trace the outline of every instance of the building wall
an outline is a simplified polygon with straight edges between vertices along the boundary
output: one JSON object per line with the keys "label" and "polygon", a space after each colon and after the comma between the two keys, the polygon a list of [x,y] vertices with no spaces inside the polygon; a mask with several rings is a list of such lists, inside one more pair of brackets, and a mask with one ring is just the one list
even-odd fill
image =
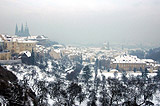
{"label": "building wall", "polygon": [[22,51],[28,51],[32,52],[32,48],[35,49],[36,45],[36,43],[18,43],[20,53]]}
{"label": "building wall", "polygon": [[134,71],[135,68],[137,68],[135,69],[139,71],[141,67],[143,70],[144,70],[146,66],[146,64],[144,63],[112,63],[111,66],[111,68],[116,69],[117,69],[117,66],[119,70],[132,71]]}
{"label": "building wall", "polygon": [[3,41],[3,48],[4,50],[8,50],[11,52],[7,53],[9,52],[1,52],[0,55],[0,60],[6,60],[11,59],[11,54],[17,53],[17,54],[23,51],[27,51],[32,52],[32,49],[35,49],[36,45],[36,42],[28,41],[19,41],[17,40],[13,41],[13,39],[8,41],[9,40],[5,39],[1,34],[0,37]]}
{"label": "building wall", "polygon": [[18,43],[18,42],[5,41],[6,49],[10,51],[11,53],[15,53],[19,52]]}
{"label": "building wall", "polygon": [[60,59],[61,58],[60,53],[57,53],[53,50],[52,49],[49,53],[50,56],[55,59]]}
{"label": "building wall", "polygon": [[0,51],[3,51],[4,49],[4,42],[1,42],[0,40]]}
{"label": "building wall", "polygon": [[6,65],[17,64],[21,64],[22,63],[21,59],[17,59],[15,60],[0,60],[0,64],[2,65]]}
{"label": "building wall", "polygon": [[27,43],[22,43],[24,42],[20,43],[16,41],[14,42],[7,42],[9,41],[5,42],[6,44],[6,49],[11,51],[12,55],[14,53],[20,53],[22,51],[28,51],[32,52],[32,48],[35,48],[36,44],[37,43],[29,43],[31,42]]}
{"label": "building wall", "polygon": [[0,38],[3,38],[1,39],[5,41],[5,39],[4,38],[0,33]]}
{"label": "building wall", "polygon": [[0,52],[0,60],[7,60],[11,59],[11,53],[9,52]]}

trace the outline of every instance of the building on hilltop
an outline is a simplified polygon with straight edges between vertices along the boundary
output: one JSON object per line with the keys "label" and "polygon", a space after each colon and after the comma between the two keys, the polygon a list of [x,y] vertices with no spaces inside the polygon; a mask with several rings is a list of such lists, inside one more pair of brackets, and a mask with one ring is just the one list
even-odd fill
{"label": "building on hilltop", "polygon": [[7,60],[11,59],[11,55],[9,51],[5,50],[4,51],[0,51],[0,60]]}
{"label": "building on hilltop", "polygon": [[15,35],[22,36],[20,37],[25,37],[30,36],[29,31],[29,27],[28,29],[27,22],[24,29],[23,28],[23,23],[21,26],[21,30],[18,30],[18,27],[16,23],[16,26],[15,31]]}
{"label": "building on hilltop", "polygon": [[8,50],[12,53],[10,54],[16,54],[17,52],[17,54],[23,51],[27,51],[32,52],[32,49],[35,49],[37,41],[28,40],[27,37],[18,37],[6,35],[1,35],[0,33],[0,38],[4,41],[3,48],[4,50]]}
{"label": "building on hilltop", "polygon": [[110,46],[109,42],[105,42],[103,45],[105,46],[103,48],[107,50],[110,50]]}
{"label": "building on hilltop", "polygon": [[155,63],[155,61],[151,59],[140,59],[136,56],[135,56],[124,54],[125,55],[120,55],[111,60],[111,65],[112,69],[115,69],[123,71],[138,71],[145,70],[145,68],[149,68],[152,69],[154,67]]}

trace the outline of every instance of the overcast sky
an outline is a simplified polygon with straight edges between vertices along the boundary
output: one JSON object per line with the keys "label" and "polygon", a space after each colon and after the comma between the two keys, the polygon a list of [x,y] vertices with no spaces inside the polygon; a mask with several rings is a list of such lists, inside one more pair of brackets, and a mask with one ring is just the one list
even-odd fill
{"label": "overcast sky", "polygon": [[15,28],[16,22],[20,28],[21,24],[27,22],[30,30],[30,34],[35,35],[41,35],[43,34],[47,36],[51,39],[65,44],[72,44],[76,43],[80,44],[87,43],[96,43],[94,44],[102,43],[106,41],[113,42],[140,42],[142,43],[147,41],[155,43],[160,40],[160,0],[0,0],[0,33],[8,34],[13,35],[15,32]]}

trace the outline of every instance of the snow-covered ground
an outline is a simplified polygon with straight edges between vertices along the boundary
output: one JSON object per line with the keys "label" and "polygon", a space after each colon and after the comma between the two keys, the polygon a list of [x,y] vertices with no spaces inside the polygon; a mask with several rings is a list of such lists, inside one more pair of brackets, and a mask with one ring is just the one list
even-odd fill
{"label": "snow-covered ground", "polygon": [[[52,82],[56,81],[56,77],[54,75],[50,74],[53,70],[52,69],[53,67],[51,61],[48,61],[48,67],[46,67],[45,71],[41,69],[37,66],[21,64],[15,65],[14,68],[18,70],[14,71],[16,70],[13,70],[13,66],[9,65],[6,65],[6,67],[7,69],[12,71],[18,78],[19,80],[23,80],[23,79],[25,76],[28,80],[29,85],[32,89],[33,84],[34,86],[35,79],[39,81],[44,81],[49,82],[54,81]],[[102,76],[103,74],[106,78],[111,77],[115,77],[114,73],[112,72],[102,71],[98,70],[97,77],[102,78]],[[160,95],[159,95],[160,93],[158,92],[154,95],[153,100],[153,101],[155,104],[159,104],[157,99],[159,99],[160,101]],[[71,67],[65,70],[66,73],[61,74],[61,77],[65,78],[65,77],[67,73],[72,73],[70,72],[74,71]],[[86,106],[88,99],[85,100],[79,105],[79,103],[77,100],[76,103],[79,106],[81,106]],[[127,75],[128,77],[133,75],[134,76],[141,75],[141,73],[137,73],[139,72],[135,73],[127,73]],[[48,94],[48,102],[50,105],[51,106],[55,103],[54,102],[50,97]],[[117,74],[117,78],[121,78],[122,75],[123,74],[118,72]],[[149,73],[148,76],[151,77],[156,75],[156,73]],[[93,79],[95,75],[94,70],[92,73],[93,78],[92,77],[92,81]],[[98,104],[99,104],[98,100],[97,103]]]}

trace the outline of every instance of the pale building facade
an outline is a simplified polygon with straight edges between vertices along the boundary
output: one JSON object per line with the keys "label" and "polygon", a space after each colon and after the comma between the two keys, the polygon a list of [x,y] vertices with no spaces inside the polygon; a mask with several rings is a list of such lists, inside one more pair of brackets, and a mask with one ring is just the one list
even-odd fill
{"label": "pale building facade", "polygon": [[49,53],[49,55],[53,58],[57,60],[61,58],[60,52],[58,52],[52,49]]}
{"label": "pale building facade", "polygon": [[128,71],[140,71],[146,69],[144,68],[152,67],[148,64],[147,59],[140,59],[136,57],[138,56],[126,55],[127,54],[118,56],[111,60],[111,68],[113,69],[117,69],[123,71],[123,70]]}
{"label": "pale building facade", "polygon": [[[32,49],[35,49],[36,45],[36,41],[27,40],[27,39],[20,37],[13,37],[6,35],[0,35],[0,37],[3,41],[4,45],[3,50],[4,51],[5,50],[9,52],[7,53],[3,53],[2,51],[1,55],[0,53],[1,57],[0,59],[2,60],[5,59],[9,59],[12,57],[9,55],[14,54],[18,54],[23,51],[27,51],[32,52]],[[6,58],[3,57],[6,56]]]}
{"label": "pale building facade", "polygon": [[0,60],[10,60],[11,58],[11,53],[9,52],[0,52]]}

